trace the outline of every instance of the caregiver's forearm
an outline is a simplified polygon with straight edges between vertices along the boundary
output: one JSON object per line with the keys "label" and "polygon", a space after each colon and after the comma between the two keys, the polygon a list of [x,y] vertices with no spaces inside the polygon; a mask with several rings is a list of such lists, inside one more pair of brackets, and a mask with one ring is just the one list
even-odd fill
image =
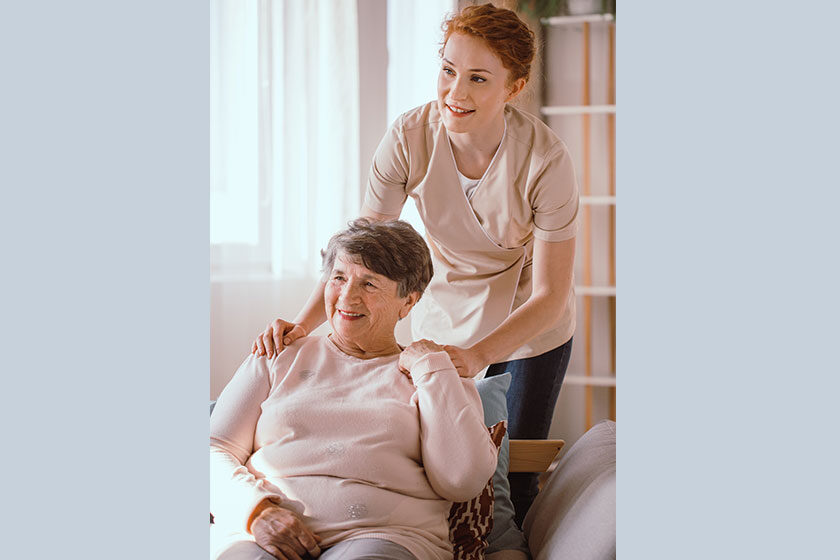
{"label": "caregiver's forearm", "polygon": [[566,309],[569,295],[573,282],[573,269],[575,249],[575,238],[559,242],[547,242],[539,239],[535,239],[532,267],[532,292],[529,298],[492,332],[469,349],[484,363],[482,367],[498,362],[535,337],[553,328]]}
{"label": "caregiver's forearm", "polygon": [[493,331],[470,348],[474,352],[480,357],[485,366],[496,363],[508,356],[528,341],[554,327],[558,319],[565,310],[568,292],[563,293],[558,290],[557,294],[533,295]]}
{"label": "caregiver's forearm", "polygon": [[327,320],[324,304],[325,281],[321,280],[317,284],[306,303],[293,322],[302,325],[306,331],[307,335],[311,333]]}

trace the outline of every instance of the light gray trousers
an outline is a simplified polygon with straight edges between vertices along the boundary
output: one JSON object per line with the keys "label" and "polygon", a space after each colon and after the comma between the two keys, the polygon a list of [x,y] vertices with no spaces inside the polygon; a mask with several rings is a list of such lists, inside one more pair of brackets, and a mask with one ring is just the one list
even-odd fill
{"label": "light gray trousers", "polygon": [[[387,540],[370,538],[362,538],[344,541],[323,551],[318,560],[417,560],[408,550],[401,546]],[[216,560],[275,560],[275,557],[267,552],[252,541],[238,541],[226,549],[218,556]],[[307,554],[306,559],[310,558]]]}

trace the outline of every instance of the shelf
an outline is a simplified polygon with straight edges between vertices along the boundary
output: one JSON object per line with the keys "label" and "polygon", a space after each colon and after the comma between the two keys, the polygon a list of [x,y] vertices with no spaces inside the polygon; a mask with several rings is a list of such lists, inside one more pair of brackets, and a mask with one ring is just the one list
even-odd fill
{"label": "shelf", "polygon": [[587,386],[610,387],[616,387],[616,378],[612,376],[596,376],[574,375],[565,375],[563,383],[564,385]]}
{"label": "shelf", "polygon": [[561,105],[559,106],[544,106],[540,108],[541,114],[548,116],[576,115],[591,114],[616,114],[616,105]]}
{"label": "shelf", "polygon": [[[546,57],[542,61],[544,87],[539,102],[539,117],[548,125],[569,133],[574,144],[569,148],[580,153],[575,165],[580,183],[579,199],[581,226],[576,243],[579,256],[576,260],[575,274],[578,285],[574,286],[579,316],[574,364],[564,379],[567,398],[580,403],[585,428],[589,429],[604,411],[614,420],[616,413],[617,388],[616,375],[616,219],[616,153],[615,136],[617,106],[615,92],[615,48],[616,26],[614,12],[597,14],[541,18],[546,54],[562,47],[563,57],[575,62],[560,75],[553,76],[555,68]],[[569,80],[569,69],[580,75],[579,80]],[[548,95],[556,88],[558,95]],[[577,13],[588,10],[576,9]]]}
{"label": "shelf", "polygon": [[615,286],[575,286],[575,293],[580,296],[607,296],[616,297],[616,290]]}
{"label": "shelf", "polygon": [[604,23],[615,22],[615,17],[611,14],[586,14],[588,15],[565,16],[560,16],[545,18],[541,18],[540,21],[543,25],[553,26],[574,25],[584,23]]}
{"label": "shelf", "polygon": [[581,196],[579,199],[581,205],[597,206],[598,205],[616,205],[616,196]]}

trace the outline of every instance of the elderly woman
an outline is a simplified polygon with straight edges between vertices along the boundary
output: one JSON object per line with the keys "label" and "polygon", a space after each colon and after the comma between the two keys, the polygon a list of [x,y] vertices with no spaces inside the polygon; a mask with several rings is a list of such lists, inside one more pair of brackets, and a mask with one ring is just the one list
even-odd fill
{"label": "elderly woman", "polygon": [[326,280],[323,305],[333,333],[325,337],[304,336],[270,359],[250,354],[220,396],[211,419],[211,508],[219,530],[226,530],[227,538],[217,554],[217,559],[258,559],[339,558],[444,559],[452,557],[447,518],[451,503],[476,497],[494,472],[497,452],[484,425],[481,404],[473,380],[460,378],[444,348],[424,339],[401,349],[393,333],[397,322],[408,315],[432,277],[431,255],[422,238],[403,221],[372,222],[362,217],[331,238],[323,257]]}

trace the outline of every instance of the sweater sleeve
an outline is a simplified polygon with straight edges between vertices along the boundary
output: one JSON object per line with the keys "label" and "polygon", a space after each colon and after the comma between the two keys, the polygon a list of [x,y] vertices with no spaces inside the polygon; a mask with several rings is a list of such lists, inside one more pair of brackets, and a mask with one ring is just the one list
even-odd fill
{"label": "sweater sleeve", "polygon": [[261,403],[268,397],[271,386],[268,358],[249,355],[219,396],[210,420],[210,500],[211,512],[219,521],[235,530],[249,530],[251,517],[258,505],[267,498],[279,504],[286,498],[282,492],[264,479],[258,479],[244,466],[254,451],[253,445],[257,422],[261,413]]}
{"label": "sweater sleeve", "polygon": [[411,373],[416,389],[416,396],[420,413],[422,458],[427,477],[432,487],[441,497],[454,502],[466,501],[479,494],[493,474],[497,463],[497,451],[484,424],[481,402],[473,380],[460,378],[446,352],[437,352],[423,357],[414,366]]}

